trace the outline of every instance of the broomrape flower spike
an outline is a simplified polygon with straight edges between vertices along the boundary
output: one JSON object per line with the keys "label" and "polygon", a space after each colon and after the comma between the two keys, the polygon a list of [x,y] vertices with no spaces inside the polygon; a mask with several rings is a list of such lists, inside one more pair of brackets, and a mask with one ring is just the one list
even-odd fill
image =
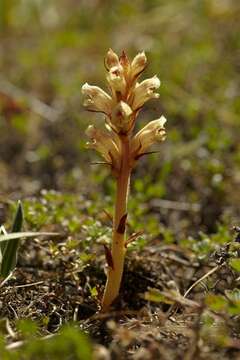
{"label": "broomrape flower spike", "polygon": [[165,140],[166,134],[164,127],[166,120],[164,116],[150,122],[136,134],[134,134],[134,128],[137,116],[142,107],[148,100],[160,97],[156,91],[160,86],[160,81],[156,75],[139,83],[138,80],[147,65],[147,59],[144,52],[137,54],[131,63],[124,51],[120,57],[111,49],[107,53],[105,60],[105,67],[107,71],[106,77],[110,90],[110,95],[99,87],[90,85],[86,83],[82,87],[82,91],[84,99],[84,105],[90,111],[100,112],[105,114],[105,124],[107,130],[103,131],[90,124],[85,133],[91,140],[86,144],[91,148],[97,150],[104,159],[106,163],[110,165],[113,176],[116,178],[116,191],[115,208],[113,220],[112,245],[110,250],[105,246],[106,259],[108,264],[107,273],[107,280],[101,304],[102,311],[107,311],[113,302],[118,297],[123,271],[125,254],[129,242],[126,238],[127,204],[129,191],[130,177],[133,169],[141,156],[147,154],[149,147],[155,143]]}

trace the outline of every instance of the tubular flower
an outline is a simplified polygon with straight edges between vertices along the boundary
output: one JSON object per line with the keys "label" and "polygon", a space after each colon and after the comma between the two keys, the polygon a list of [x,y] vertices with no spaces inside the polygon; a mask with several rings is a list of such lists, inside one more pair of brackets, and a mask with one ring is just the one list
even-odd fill
{"label": "tubular flower", "polygon": [[144,104],[144,103],[150,99],[159,97],[159,94],[154,92],[156,90],[160,87],[160,81],[159,79],[156,75],[151,78],[145,80],[140,83],[137,83],[135,88],[133,92],[133,102],[132,106],[133,110],[137,110],[141,108]]}
{"label": "tubular flower", "polygon": [[117,131],[117,132],[121,132],[125,133],[128,131],[130,124],[131,120],[131,116],[133,113],[133,112],[129,105],[126,103],[122,101],[121,100],[113,110],[111,120],[111,122],[114,127]]}
{"label": "tubular flower", "polygon": [[105,58],[105,65],[107,70],[109,71],[112,67],[119,66],[120,64],[119,58],[117,54],[111,49],[109,49]]}
{"label": "tubular flower", "polygon": [[107,77],[107,79],[109,83],[114,94],[115,94],[119,93],[123,95],[125,93],[126,85],[126,81],[124,75],[124,71],[122,65],[119,64],[119,65],[112,67],[109,70],[109,74]]}
{"label": "tubular flower", "polygon": [[82,93],[84,96],[84,106],[88,108],[91,111],[102,112],[108,115],[109,114],[111,113],[112,102],[112,98],[103,90],[100,88],[96,86],[92,86],[87,83],[85,83],[82,87]]}
{"label": "tubular flower", "polygon": [[91,140],[92,141],[87,143],[88,148],[90,148],[94,149],[100,153],[106,161],[108,163],[112,165],[112,161],[116,167],[119,167],[120,154],[118,146],[112,138],[110,134],[106,132],[96,128],[92,125],[89,125],[86,131],[86,134]]}
{"label": "tubular flower", "polygon": [[147,59],[145,53],[146,52],[142,52],[138,54],[134,57],[134,58],[131,64],[131,76],[133,80],[135,79],[143,72],[147,65]]}
{"label": "tubular flower", "polygon": [[134,136],[132,140],[131,147],[131,151],[135,159],[144,154],[149,147],[155,143],[158,142],[164,141],[166,137],[166,134],[164,126],[167,120],[164,116],[162,116],[158,119],[154,120],[149,123]]}

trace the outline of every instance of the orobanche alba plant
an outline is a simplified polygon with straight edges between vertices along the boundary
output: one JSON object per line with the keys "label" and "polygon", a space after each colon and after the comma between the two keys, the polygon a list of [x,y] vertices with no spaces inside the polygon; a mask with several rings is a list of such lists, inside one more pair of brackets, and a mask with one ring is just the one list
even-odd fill
{"label": "orobanche alba plant", "polygon": [[124,51],[120,57],[110,49],[107,54],[105,60],[105,65],[107,72],[106,76],[109,92],[107,93],[99,87],[90,85],[86,82],[82,87],[82,91],[84,98],[84,106],[90,111],[99,112],[105,114],[105,122],[106,130],[102,130],[91,125],[87,128],[86,133],[90,140],[87,144],[89,148],[97,150],[102,156],[111,169],[112,174],[116,180],[116,190],[115,211],[113,221],[112,243],[111,250],[105,247],[108,266],[107,273],[107,280],[102,300],[102,311],[106,311],[116,298],[119,292],[123,271],[125,254],[128,242],[126,236],[127,204],[131,172],[136,165],[138,159],[144,155],[149,153],[149,147],[154,143],[165,140],[165,132],[164,125],[167,120],[163,116],[150,122],[135,134],[134,129],[138,115],[143,106],[148,100],[160,97],[155,91],[160,87],[160,80],[156,75],[151,78],[139,82],[139,78],[146,67],[147,63],[147,59],[144,52],[137,54],[131,62],[130,61]]}

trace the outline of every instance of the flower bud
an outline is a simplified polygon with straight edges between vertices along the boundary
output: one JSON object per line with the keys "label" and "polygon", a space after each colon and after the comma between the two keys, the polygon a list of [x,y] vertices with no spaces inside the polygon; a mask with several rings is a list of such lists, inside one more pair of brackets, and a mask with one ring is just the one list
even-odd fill
{"label": "flower bud", "polygon": [[105,91],[100,88],[96,86],[92,86],[87,83],[85,83],[82,87],[82,93],[84,96],[84,101],[83,105],[88,108],[88,110],[99,112],[102,112],[108,115],[111,113],[112,105],[112,99]]}
{"label": "flower bud", "polygon": [[166,134],[164,126],[167,120],[163,115],[159,119],[155,120],[154,120],[149,123],[142,129],[136,134],[132,140],[131,147],[131,151],[135,158],[145,153],[148,148],[153,144],[160,141],[164,141],[166,137]]}
{"label": "flower bud", "polygon": [[118,92],[122,94],[124,94],[126,87],[126,83],[124,75],[123,67],[120,65],[112,67],[109,71],[109,75],[108,73],[107,79],[114,93]]}
{"label": "flower bud", "polygon": [[142,52],[138,54],[134,57],[134,58],[131,64],[131,75],[132,79],[136,79],[142,72],[146,67],[147,63],[147,59],[145,53],[146,52]]}
{"label": "flower bud", "polygon": [[116,66],[120,65],[119,64],[119,59],[118,55],[115,52],[114,53],[112,49],[109,49],[105,58],[105,65],[108,71],[109,70],[113,67]]}
{"label": "flower bud", "polygon": [[156,75],[151,78],[145,80],[140,83],[137,83],[133,94],[133,102],[132,106],[133,110],[136,110],[142,107],[147,100],[154,98],[158,98],[159,94],[153,92],[156,90],[160,87],[160,81],[159,79]]}
{"label": "flower bud", "polygon": [[121,131],[125,132],[126,131],[129,129],[129,125],[131,118],[132,112],[133,114],[132,110],[128,104],[122,101],[120,101],[114,109],[112,113],[111,122],[111,123],[118,132]]}
{"label": "flower bud", "polygon": [[127,74],[128,71],[128,67],[129,69],[130,63],[128,57],[124,50],[123,50],[121,55],[119,59],[120,63],[124,69]]}
{"label": "flower bud", "polygon": [[86,131],[86,135],[91,139],[91,142],[87,143],[87,146],[94,149],[99,152],[108,163],[113,165],[116,166],[119,162],[119,150],[116,144],[110,135],[106,132],[96,128],[92,125],[89,125]]}

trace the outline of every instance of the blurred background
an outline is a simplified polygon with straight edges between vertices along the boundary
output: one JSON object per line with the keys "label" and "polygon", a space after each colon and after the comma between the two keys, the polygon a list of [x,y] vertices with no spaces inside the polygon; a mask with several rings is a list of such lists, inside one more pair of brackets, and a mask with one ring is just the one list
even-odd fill
{"label": "blurred background", "polygon": [[195,236],[201,232],[212,233],[238,223],[240,214],[240,100],[239,96],[240,76],[240,28],[239,24],[240,0],[139,0],[133,1],[115,0],[0,0],[0,201],[19,198],[24,199],[41,196],[42,189],[53,189],[63,193],[84,194],[85,201],[104,202],[111,208],[112,204],[113,182],[106,168],[90,163],[98,160],[97,154],[85,148],[86,137],[84,131],[90,123],[104,123],[101,115],[88,113],[82,108],[81,87],[84,82],[106,87],[103,59],[109,47],[119,53],[124,49],[131,57],[145,49],[149,62],[144,78],[156,74],[161,78],[160,99],[147,103],[139,119],[138,127],[164,114],[167,119],[167,141],[154,148],[160,152],[142,159],[133,176],[130,209],[133,224],[138,221],[153,234],[160,234],[163,227],[165,239],[171,241],[176,237]]}

